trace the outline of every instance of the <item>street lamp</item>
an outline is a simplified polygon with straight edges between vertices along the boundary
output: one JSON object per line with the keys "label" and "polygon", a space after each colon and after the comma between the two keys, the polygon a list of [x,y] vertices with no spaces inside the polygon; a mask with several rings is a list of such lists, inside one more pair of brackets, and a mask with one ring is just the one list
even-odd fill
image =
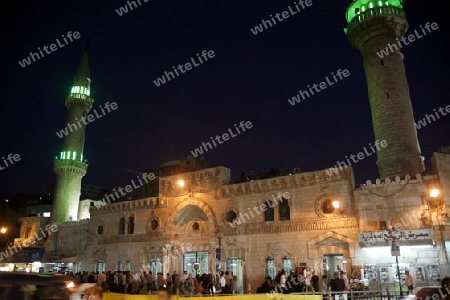
{"label": "street lamp", "polygon": [[3,226],[2,228],[1,226],[0,233],[2,234],[6,234],[7,230],[7,228]]}
{"label": "street lamp", "polygon": [[336,209],[337,209],[341,206],[340,205],[339,201],[335,200],[333,201],[332,202],[332,206]]}

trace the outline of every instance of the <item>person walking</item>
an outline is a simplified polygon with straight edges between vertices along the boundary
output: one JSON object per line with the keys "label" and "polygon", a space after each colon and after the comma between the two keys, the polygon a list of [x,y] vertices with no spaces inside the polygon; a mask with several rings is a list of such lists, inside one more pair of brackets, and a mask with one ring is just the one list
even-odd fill
{"label": "person walking", "polygon": [[340,275],[341,279],[345,280],[344,281],[345,287],[346,292],[347,291],[351,290],[350,289],[348,277],[347,278],[346,273],[347,272],[343,271],[341,273],[341,277]]}
{"label": "person walking", "polygon": [[408,292],[411,294],[414,288],[414,282],[413,278],[410,274],[410,271],[408,270],[406,270],[405,273],[406,276],[404,280],[404,285],[407,286]]}
{"label": "person walking", "polygon": [[209,271],[208,275],[206,277],[206,284],[207,290],[209,295],[212,296],[214,295],[214,278],[211,271]]}
{"label": "person walking", "polygon": [[220,273],[220,277],[219,281],[220,285],[221,293],[224,294],[226,293],[226,280],[224,276],[224,272],[222,270]]}
{"label": "person walking", "polygon": [[319,278],[316,274],[315,271],[312,272],[311,283],[314,290],[314,292],[319,292]]}
{"label": "person walking", "polygon": [[237,278],[237,276],[233,276],[232,282],[231,285],[232,294],[235,295],[239,294],[238,293]]}
{"label": "person walking", "polygon": [[338,272],[335,272],[333,277],[334,278],[330,280],[330,283],[331,291],[340,292],[344,291],[345,287],[345,283],[343,279],[340,278]]}

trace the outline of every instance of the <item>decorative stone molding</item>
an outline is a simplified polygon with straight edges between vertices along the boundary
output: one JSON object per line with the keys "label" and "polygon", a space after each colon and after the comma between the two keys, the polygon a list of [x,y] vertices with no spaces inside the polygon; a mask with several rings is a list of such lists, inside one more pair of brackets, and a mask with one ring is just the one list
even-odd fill
{"label": "decorative stone molding", "polygon": [[[355,240],[351,238],[333,231],[328,231],[319,235],[312,239],[308,240],[308,258],[321,258],[325,254],[343,253],[345,257],[350,257],[350,247],[354,244]],[[338,241],[341,243],[323,244],[321,243],[330,238]]]}
{"label": "decorative stone molding", "polygon": [[177,204],[175,206],[167,219],[166,224],[166,228],[168,232],[172,232],[170,231],[172,228],[174,233],[176,228],[174,220],[177,214],[189,205],[197,206],[200,209],[205,213],[207,217],[209,222],[212,222],[212,226],[211,231],[218,227],[218,224],[216,215],[210,204],[203,200],[199,198],[195,197],[188,197],[182,200]]}
{"label": "decorative stone molding", "polygon": [[[182,195],[194,192],[199,192],[212,191],[217,189],[221,186],[230,182],[230,169],[223,167],[215,167],[193,172],[185,173],[172,176],[166,176],[159,179],[160,194],[162,197]],[[179,180],[184,182],[183,186],[178,185]]]}
{"label": "decorative stone molding", "polygon": [[323,230],[339,228],[358,228],[358,222],[356,218],[336,218],[334,219],[303,221],[297,221],[293,220],[289,221],[269,222],[265,222],[245,223],[233,228],[230,227],[225,230],[225,235],[227,236],[251,234],[273,234],[289,232],[293,232],[311,230]]}

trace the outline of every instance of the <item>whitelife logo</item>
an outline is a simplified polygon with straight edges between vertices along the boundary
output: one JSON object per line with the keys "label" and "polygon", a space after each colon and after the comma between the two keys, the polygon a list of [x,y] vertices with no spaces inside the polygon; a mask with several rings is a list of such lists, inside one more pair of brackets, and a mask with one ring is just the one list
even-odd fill
{"label": "whitelife logo", "polygon": [[[211,137],[210,138],[215,147],[217,147],[216,142],[215,143],[216,140],[219,144],[223,144],[224,142],[229,140],[231,135],[231,137],[235,137],[239,134],[241,133],[237,125],[235,124],[234,124],[237,134],[233,134],[233,132],[230,127],[227,131],[231,134],[230,135],[228,133],[224,133],[220,136],[218,135],[217,134],[215,138]],[[201,146],[198,148],[196,148],[192,151],[191,152],[194,157],[196,157],[201,154],[203,154],[203,148],[206,153],[208,150],[207,146],[209,146],[210,150],[214,149],[210,142],[203,142]],[[239,125],[239,126],[243,132],[245,132],[247,127],[247,129],[252,129],[253,125],[250,121],[246,121],[244,125],[244,121],[241,121]],[[222,137],[223,141],[221,139]]]}
{"label": "whitelife logo", "polygon": [[[54,224],[50,225],[49,224],[45,226],[45,232],[43,228],[40,228],[40,233],[36,231],[34,235],[35,235],[36,238],[32,237],[29,238],[23,242],[23,246],[28,247],[32,246],[33,245],[38,241],[40,241],[48,237],[53,233],[54,233],[58,230],[58,226]],[[9,257],[13,255],[22,250],[22,245],[17,245],[19,246],[8,246],[6,250],[2,252],[0,252],[0,261]]]}
{"label": "whitelife logo", "polygon": [[[76,124],[74,123],[67,123],[67,126],[63,129],[58,132],[56,132],[56,134],[60,139],[68,135],[70,129],[70,133],[71,133],[81,128],[83,128],[83,126],[78,119],[77,117],[76,120]],[[87,117],[81,117],[81,121],[84,125],[84,126],[106,115],[106,113],[102,106],[103,105],[99,105],[102,115],[99,115],[95,108],[93,111],[95,115],[95,116],[91,114],[87,115]],[[111,102],[113,103],[106,102],[105,104],[105,108],[110,114],[111,110],[115,110],[119,107],[118,106],[116,102]]]}
{"label": "whitelife logo", "polygon": [[[120,187],[116,190],[117,189],[113,189],[113,193],[109,194],[105,194],[105,196],[99,201],[94,202],[94,207],[99,208],[105,206],[118,199],[122,196],[124,196],[128,193],[132,192],[135,189],[137,189],[141,187],[146,183],[150,181],[155,179],[156,177],[154,173],[144,173],[141,178],[137,175],[138,182],[139,180],[140,185],[136,185],[134,181],[135,180],[131,180],[131,184],[126,186],[125,187],[125,188]],[[141,179],[142,179],[146,182],[144,184]],[[120,193],[121,195],[118,194]]]}
{"label": "whitelife logo", "polygon": [[[308,0],[304,1],[303,0],[299,0],[297,5],[297,2],[294,2],[296,9],[296,11],[291,8],[292,7],[288,5],[289,11],[284,11],[280,14],[281,13],[276,13],[274,18],[271,14],[270,17],[272,21],[272,23],[270,20],[266,20],[262,19],[260,25],[255,26],[255,27],[250,29],[251,32],[255,35],[256,35],[263,32],[264,28],[266,29],[270,28],[266,25],[269,25],[271,27],[276,24],[277,24],[275,20],[275,18],[279,21],[280,22],[294,15],[312,5],[312,0]],[[299,4],[301,6],[301,10],[299,6]]]}
{"label": "whitelife logo", "polygon": [[335,75],[333,71],[331,74],[334,80],[334,82],[329,80],[328,76],[325,77],[326,81],[321,82],[318,84],[312,84],[312,88],[309,84],[308,86],[309,92],[312,94],[310,95],[308,91],[304,91],[300,90],[298,94],[292,98],[287,101],[293,106],[305,99],[310,97],[310,96],[314,95],[314,91],[318,93],[330,86],[334,85],[335,83],[339,82],[337,78],[335,77],[338,76],[341,81],[345,78],[349,76],[350,76],[350,74],[349,70],[345,69],[343,71],[340,69],[336,71],[337,75]]}
{"label": "whitelife logo", "polygon": [[[397,37],[396,39],[398,44],[391,44],[389,43],[387,47],[376,53],[381,60],[383,58],[394,52],[399,51],[399,48],[403,48],[402,43],[404,46],[409,45],[408,41],[411,43],[415,41],[416,41],[416,36],[418,40],[419,39],[427,35],[427,34],[422,25],[420,27],[424,35],[423,36],[418,33],[417,30],[414,30],[414,34],[409,34],[407,38],[409,40],[407,41],[406,42],[406,37],[402,37],[400,41]],[[439,28],[437,23],[435,22],[432,23],[428,22],[424,25],[429,34],[431,32],[430,28],[431,26],[431,29],[436,30]]]}
{"label": "whitelife logo", "polygon": [[[31,52],[29,56],[21,61],[18,62],[21,67],[24,68],[32,63],[32,61],[30,60],[36,61],[36,59],[40,59],[44,57],[44,55],[43,50],[46,54],[50,54],[55,51],[70,43],[66,40],[66,37],[71,41],[72,43],[73,39],[78,39],[81,37],[79,32],[77,31],[73,32],[69,31],[66,36],[62,35],[65,44],[61,44],[58,37],[56,40],[57,44],[51,44],[48,48],[45,44],[42,50],[39,46],[38,49],[39,53],[35,53]],[[50,52],[47,50],[50,49]],[[59,48],[57,46],[58,44]],[[39,55],[40,52],[40,57]]]}
{"label": "whitelife logo", "polygon": [[[1,171],[12,165],[16,162],[20,161],[21,159],[20,155],[18,154],[14,154],[14,156],[11,152],[7,157],[7,159],[6,160],[3,156],[2,158],[4,166],[3,168],[0,162],[0,171]],[[8,163],[9,160],[9,165]]]}
{"label": "whitelife logo", "polygon": [[[131,12],[135,7],[136,9],[138,6],[136,3],[136,2],[137,1],[139,4],[140,7],[142,5],[141,0],[140,0],[133,1],[127,1],[127,5],[125,5],[116,10],[116,11],[119,16],[123,16],[121,15],[128,13],[128,6],[130,9]],[[142,0],[145,3],[149,1],[150,0]],[[134,8],[132,7],[134,6]]]}
{"label": "whitelife logo", "polygon": [[[425,117],[417,122],[415,125],[416,129],[418,130],[426,126],[431,123],[436,121],[436,118],[439,119],[441,118],[436,110],[437,109],[433,109],[435,116],[433,114],[427,115],[429,114],[425,114]],[[443,107],[441,107],[437,110],[442,114],[440,115],[445,116],[450,113],[450,105],[447,105],[445,108],[445,113]]]}
{"label": "whitelife logo", "polygon": [[380,141],[376,140],[375,143],[376,151],[374,147],[370,142],[369,145],[370,149],[371,147],[372,152],[367,151],[366,147],[363,148],[364,152],[360,152],[356,155],[351,154],[350,157],[346,156],[345,157],[347,160],[348,166],[345,162],[341,162],[337,161],[337,165],[335,165],[333,169],[333,167],[326,170],[326,172],[330,177],[334,171],[337,175],[339,172],[338,168],[343,171],[343,168],[347,168],[347,167],[352,165],[351,161],[350,163],[350,159],[355,163],[356,163],[362,160],[371,155],[376,153],[377,150],[380,150],[380,146],[383,148],[387,147],[388,145],[387,141],[385,140]]}
{"label": "whitelife logo", "polygon": [[[251,215],[253,219],[256,216],[253,214],[253,210],[258,215],[270,208],[274,208],[277,204],[278,206],[277,198],[281,204],[284,200],[286,201],[291,198],[289,192],[278,192],[277,196],[276,198],[273,194],[272,197],[273,201],[269,200],[269,199],[265,201],[265,203],[258,205],[260,206],[255,206],[252,208],[248,208],[248,211]],[[231,222],[228,222],[231,227],[234,228],[238,226],[247,221],[250,221],[250,216],[245,212],[240,212],[239,216]]]}
{"label": "whitelife logo", "polygon": [[[160,88],[161,85],[166,83],[166,77],[168,82],[172,79],[176,79],[174,73],[170,71],[168,72],[166,71],[163,76],[153,81],[156,86]],[[185,71],[184,69],[183,71],[183,65],[178,65],[178,67],[173,66],[174,71],[178,78],[179,74],[180,75],[177,70],[178,69],[181,73],[185,73],[193,68],[190,62],[184,64]],[[208,61],[208,56],[209,58],[213,58],[215,57],[215,53],[211,50],[207,52],[204,50],[201,55],[205,61]],[[194,58],[191,58],[191,61],[194,67],[196,67],[202,64],[203,64],[203,60],[197,52],[197,56],[200,63],[197,64]],[[172,76],[172,78],[169,77]]]}

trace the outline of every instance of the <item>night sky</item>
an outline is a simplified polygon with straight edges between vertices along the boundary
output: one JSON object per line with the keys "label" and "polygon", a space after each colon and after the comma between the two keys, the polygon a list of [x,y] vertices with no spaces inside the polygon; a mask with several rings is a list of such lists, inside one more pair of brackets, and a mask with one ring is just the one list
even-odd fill
{"label": "night sky", "polygon": [[[210,136],[221,135],[239,121],[251,121],[254,127],[204,154],[211,167],[221,165],[231,168],[233,178],[238,178],[241,171],[266,171],[274,167],[312,171],[331,167],[348,155],[357,153],[374,140],[367,90],[361,54],[349,44],[343,30],[346,25],[344,14],[349,1],[313,1],[313,5],[257,35],[249,30],[271,15],[287,10],[294,1],[247,0],[243,1],[150,1],[119,17],[116,10],[127,3],[123,0],[97,1],[10,1],[12,7],[2,12],[2,79],[0,119],[1,128],[0,157],[17,153],[22,157],[20,161],[0,172],[0,195],[10,195],[17,192],[45,192],[48,186],[54,184],[53,159],[61,151],[62,141],[54,134],[66,125],[67,112],[64,103],[83,52],[85,39],[90,37],[91,96],[95,99],[94,108],[114,100],[118,105],[118,109],[88,125],[84,153],[90,165],[82,183],[104,186],[112,184],[125,185],[139,173],[155,168],[157,163],[185,157],[203,142],[209,141]],[[411,32],[427,22],[438,22],[439,29],[403,48],[410,91],[416,121],[440,107],[448,105],[449,70],[447,9],[434,1],[406,1],[405,6]],[[431,153],[449,144],[450,116],[446,116],[418,131],[421,148],[429,169]],[[287,101],[308,85],[318,83],[338,69],[349,69],[351,76],[294,106]],[[159,87],[152,82],[175,65],[184,64],[204,50],[214,50],[215,57]],[[23,68],[17,63],[44,45],[48,46],[69,31],[78,31],[82,37]],[[357,184],[378,178],[374,155],[354,165]]]}

